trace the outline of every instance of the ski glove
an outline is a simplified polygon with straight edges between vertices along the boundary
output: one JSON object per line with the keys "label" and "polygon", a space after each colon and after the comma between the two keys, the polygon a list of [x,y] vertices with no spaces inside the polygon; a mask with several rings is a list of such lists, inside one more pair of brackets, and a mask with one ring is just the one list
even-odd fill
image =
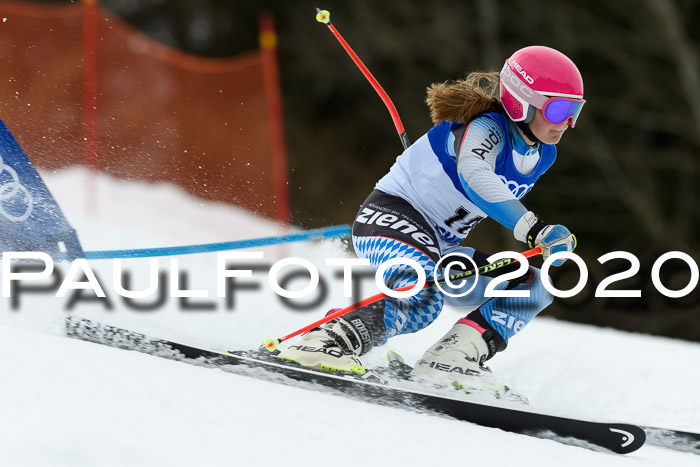
{"label": "ski glove", "polygon": [[[530,248],[541,247],[543,252],[543,257],[545,260],[552,254],[563,251],[572,252],[576,246],[576,238],[567,228],[561,225],[548,225],[540,221],[533,212],[528,211],[518,221],[514,229],[514,235],[517,240],[527,243]],[[561,259],[551,263],[555,266],[561,266],[567,259]]]}

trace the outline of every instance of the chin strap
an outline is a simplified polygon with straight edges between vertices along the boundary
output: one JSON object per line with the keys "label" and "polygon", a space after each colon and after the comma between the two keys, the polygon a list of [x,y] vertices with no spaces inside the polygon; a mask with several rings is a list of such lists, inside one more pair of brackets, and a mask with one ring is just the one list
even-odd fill
{"label": "chin strap", "polygon": [[520,122],[516,122],[516,123],[518,127],[528,139],[534,143],[538,143],[542,144],[542,143],[532,132],[526,123],[525,123],[521,121]]}

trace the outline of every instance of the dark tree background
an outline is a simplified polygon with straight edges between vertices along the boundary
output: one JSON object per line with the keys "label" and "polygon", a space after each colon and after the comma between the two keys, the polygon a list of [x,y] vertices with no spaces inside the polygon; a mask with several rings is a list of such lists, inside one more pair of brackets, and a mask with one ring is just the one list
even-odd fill
{"label": "dark tree background", "polygon": [[[523,202],[548,222],[564,224],[578,235],[578,252],[592,273],[586,290],[574,298],[557,300],[547,313],[570,320],[700,340],[700,291],[680,299],[670,299],[657,292],[650,281],[652,264],[663,252],[679,250],[698,260],[700,211],[697,207],[700,138],[700,29],[700,2],[696,0],[537,1],[497,0],[450,1],[356,0],[238,2],[218,0],[103,0],[101,4],[156,40],[194,54],[228,57],[257,47],[257,23],[260,12],[273,12],[277,26],[294,223],[306,227],[351,222],[360,203],[403,149],[385,106],[324,25],[315,22],[315,6],[330,10],[335,25],[392,97],[412,141],[432,127],[424,101],[426,87],[434,82],[461,78],[470,70],[498,70],[511,52],[534,43],[560,49],[576,62],[583,75],[587,102],[576,129],[568,131],[560,144],[558,161]],[[600,266],[597,257],[615,250],[629,251],[640,259],[642,268],[634,277],[609,287],[642,289],[642,299],[592,298],[598,281],[629,266],[620,259]],[[469,236],[468,244],[487,251],[524,250],[506,229],[493,222],[484,222]],[[660,271],[665,286],[679,290],[691,279],[687,264],[671,259]],[[553,273],[555,284],[563,288],[576,282],[579,270],[570,262]]]}

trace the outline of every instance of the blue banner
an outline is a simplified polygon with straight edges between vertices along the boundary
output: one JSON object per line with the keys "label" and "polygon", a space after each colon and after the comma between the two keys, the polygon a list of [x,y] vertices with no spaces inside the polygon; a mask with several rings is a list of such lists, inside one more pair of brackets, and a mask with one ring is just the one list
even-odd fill
{"label": "blue banner", "polygon": [[140,258],[205,253],[273,245],[320,238],[328,238],[349,237],[351,233],[350,225],[339,225],[281,235],[277,236],[217,243],[141,249],[121,250],[87,251],[83,255],[88,259]]}
{"label": "blue banner", "polygon": [[56,260],[63,258],[72,259],[83,257],[83,252],[76,233],[67,221],[58,205],[34,167],[4,123],[0,120],[0,246],[3,251],[43,251]]}

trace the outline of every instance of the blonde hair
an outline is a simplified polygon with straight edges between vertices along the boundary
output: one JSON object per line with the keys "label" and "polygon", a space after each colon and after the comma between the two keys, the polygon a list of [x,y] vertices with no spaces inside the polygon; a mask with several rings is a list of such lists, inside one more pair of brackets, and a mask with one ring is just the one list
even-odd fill
{"label": "blonde hair", "polygon": [[426,102],[429,107],[432,121],[437,124],[442,121],[449,121],[467,123],[479,114],[486,112],[498,112],[503,110],[500,99],[499,72],[470,72],[465,79],[456,81],[448,81],[441,83],[434,83],[428,88]]}

